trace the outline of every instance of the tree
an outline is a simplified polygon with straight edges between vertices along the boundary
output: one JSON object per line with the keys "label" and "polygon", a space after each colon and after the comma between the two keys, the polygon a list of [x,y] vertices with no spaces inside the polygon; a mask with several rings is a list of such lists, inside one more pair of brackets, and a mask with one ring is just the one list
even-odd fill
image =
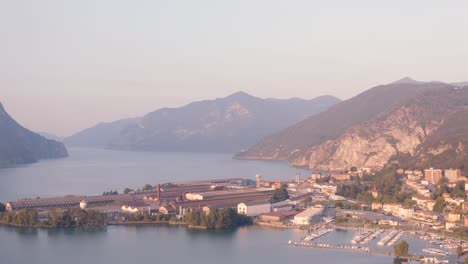
{"label": "tree", "polygon": [[4,204],[0,202],[0,212],[4,212],[6,208]]}
{"label": "tree", "polygon": [[402,240],[401,242],[394,246],[394,253],[398,256],[406,256],[408,255],[409,245],[405,240]]}
{"label": "tree", "polygon": [[442,197],[438,197],[436,200],[436,202],[433,208],[433,211],[437,213],[442,213],[444,208],[445,208],[446,204],[445,199]]}
{"label": "tree", "polygon": [[153,188],[154,187],[149,184],[145,184],[142,189],[144,191],[149,191],[153,189]]}
{"label": "tree", "polygon": [[356,166],[352,166],[350,169],[350,171],[354,173],[355,172],[357,171],[357,167]]}
{"label": "tree", "polygon": [[133,189],[127,188],[126,187],[123,191],[124,194],[127,194],[133,191]]}
{"label": "tree", "polygon": [[274,203],[280,202],[285,200],[289,199],[289,195],[286,189],[285,188],[281,188],[276,190],[275,190],[272,197],[271,202]]}
{"label": "tree", "polygon": [[463,254],[463,249],[461,245],[458,245],[457,248],[457,255],[460,256]]}

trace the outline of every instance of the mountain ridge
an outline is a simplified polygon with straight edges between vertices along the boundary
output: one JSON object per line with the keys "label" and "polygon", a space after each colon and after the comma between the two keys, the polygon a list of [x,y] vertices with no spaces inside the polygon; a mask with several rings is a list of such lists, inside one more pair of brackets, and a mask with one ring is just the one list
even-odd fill
{"label": "mountain ridge", "polygon": [[[247,147],[266,135],[325,109],[341,100],[335,97],[327,95],[307,100],[298,98],[285,99],[259,98],[240,91],[221,98],[192,102],[181,107],[171,108],[161,108],[133,120],[129,123],[119,127],[114,121],[105,125],[113,136],[103,135],[97,147],[101,147],[119,150],[150,151],[179,151],[228,152],[235,153]],[[98,131],[96,126],[75,134],[65,140],[66,144],[72,146],[82,145],[86,142],[78,142],[77,137],[84,134]],[[97,145],[93,143],[84,146]]]}
{"label": "mountain ridge", "polygon": [[[444,138],[453,138],[450,142],[452,147],[443,150],[453,151],[453,146],[461,144],[463,149],[467,149],[461,140],[454,142],[455,138],[459,139],[464,137],[451,137],[456,134],[467,135],[468,112],[464,112],[468,104],[468,88],[462,88],[440,82],[416,83],[403,83],[399,82],[372,88],[346,101],[340,103],[323,112],[285,129],[264,139],[244,152],[238,154],[235,158],[246,159],[257,159],[288,160],[293,166],[304,166],[312,169],[335,170],[346,170],[352,166],[365,167],[383,167],[390,161],[398,162],[415,166],[427,165],[431,162],[417,162],[427,160],[440,160],[439,155],[425,156],[425,151],[434,153]],[[460,167],[466,163],[468,159],[461,159],[456,162],[445,163],[437,162],[431,166],[439,165]],[[425,147],[425,143],[433,141],[431,151],[429,146]],[[372,103],[380,104],[380,107],[371,107]],[[333,128],[335,133],[328,133]],[[364,105],[360,111],[359,105]],[[448,120],[458,120],[458,123]]]}
{"label": "mountain ridge", "polygon": [[64,145],[61,143],[54,140],[50,140],[40,135],[25,128],[15,121],[6,111],[2,103],[0,101],[0,167],[34,163],[42,159],[50,159],[67,157],[68,153]]}

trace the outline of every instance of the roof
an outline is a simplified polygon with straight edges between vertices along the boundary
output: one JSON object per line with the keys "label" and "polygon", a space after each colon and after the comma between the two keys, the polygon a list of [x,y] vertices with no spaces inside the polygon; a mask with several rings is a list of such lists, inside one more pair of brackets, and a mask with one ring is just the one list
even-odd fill
{"label": "roof", "polygon": [[282,216],[287,217],[293,216],[298,214],[298,212],[293,210],[283,210],[285,211],[280,211],[268,213],[262,214],[262,216],[280,217]]}
{"label": "roof", "polygon": [[247,206],[263,205],[266,204],[270,205],[270,202],[266,200],[254,200],[250,201],[244,202],[242,203],[245,204]]}

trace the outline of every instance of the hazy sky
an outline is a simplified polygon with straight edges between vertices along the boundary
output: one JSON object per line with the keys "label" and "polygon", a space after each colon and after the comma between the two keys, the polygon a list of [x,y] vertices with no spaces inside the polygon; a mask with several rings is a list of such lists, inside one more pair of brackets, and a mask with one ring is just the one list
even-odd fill
{"label": "hazy sky", "polygon": [[0,100],[15,119],[30,129],[67,135],[100,122],[141,115],[165,106],[172,107],[179,106],[194,100],[222,97],[239,90],[261,97],[287,98],[292,97],[312,98],[324,94],[330,94],[345,99],[375,85],[388,83],[406,76],[421,80],[468,81],[468,1],[393,0],[389,1],[332,1],[216,0],[119,1],[115,0],[45,1],[0,0]]}

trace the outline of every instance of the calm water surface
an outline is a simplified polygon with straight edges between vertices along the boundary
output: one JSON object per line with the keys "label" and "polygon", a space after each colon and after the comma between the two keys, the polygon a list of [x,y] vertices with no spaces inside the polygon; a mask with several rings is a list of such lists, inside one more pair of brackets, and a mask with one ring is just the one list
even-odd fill
{"label": "calm water surface", "polygon": [[183,153],[165,153],[127,152],[93,149],[78,149],[70,148],[69,152],[70,158],[54,160],[45,160],[35,164],[12,168],[0,169],[0,201],[4,202],[24,198],[59,196],[71,194],[102,194],[103,191],[114,190],[122,191],[125,187],[136,188],[141,188],[144,184],[149,183],[153,185],[171,181],[180,181],[219,178],[228,178],[237,177],[254,179],[257,173],[261,173],[266,180],[283,179],[294,179],[295,174],[300,171],[302,175],[310,176],[310,172],[306,170],[300,170],[290,167],[285,162],[265,161],[253,161],[233,160],[231,154]]}
{"label": "calm water surface", "polygon": [[286,245],[288,240],[300,239],[304,234],[298,231],[284,230],[264,229],[257,227],[250,227],[240,228],[234,231],[215,232],[205,231],[195,231],[177,227],[155,226],[110,226],[101,228],[85,229],[24,229],[1,226],[0,231],[0,253],[2,257],[0,263],[36,263],[43,264],[68,263],[72,264],[85,263],[113,263],[117,264],[140,263],[196,263],[213,264],[224,263],[228,264],[241,263],[337,263],[360,264],[393,263],[393,258],[388,256],[346,251],[295,247]]}
{"label": "calm water surface", "polygon": [[[300,239],[305,234],[299,231],[266,229],[253,226],[224,232],[196,231],[178,227],[156,226],[111,226],[99,228],[75,229],[37,229],[0,226],[0,264],[27,263],[51,264],[66,263],[108,263],[123,264],[139,262],[144,263],[263,263],[393,263],[393,257],[356,252],[294,247],[287,245],[287,241]],[[8,201],[26,197],[43,197],[72,194],[99,194],[106,190],[117,190],[122,191],[124,187],[138,188],[147,183],[155,184],[164,182],[216,178],[244,177],[253,179],[256,173],[262,173],[265,179],[292,179],[298,171],[281,162],[245,161],[234,160],[226,154],[174,153],[146,153],[124,152],[89,149],[69,149],[70,157],[66,159],[45,161],[36,164],[12,168],[0,169],[0,201]],[[322,242],[330,243],[349,244],[354,232],[333,232],[321,238]],[[310,171],[300,170],[302,175],[309,175]]]}

